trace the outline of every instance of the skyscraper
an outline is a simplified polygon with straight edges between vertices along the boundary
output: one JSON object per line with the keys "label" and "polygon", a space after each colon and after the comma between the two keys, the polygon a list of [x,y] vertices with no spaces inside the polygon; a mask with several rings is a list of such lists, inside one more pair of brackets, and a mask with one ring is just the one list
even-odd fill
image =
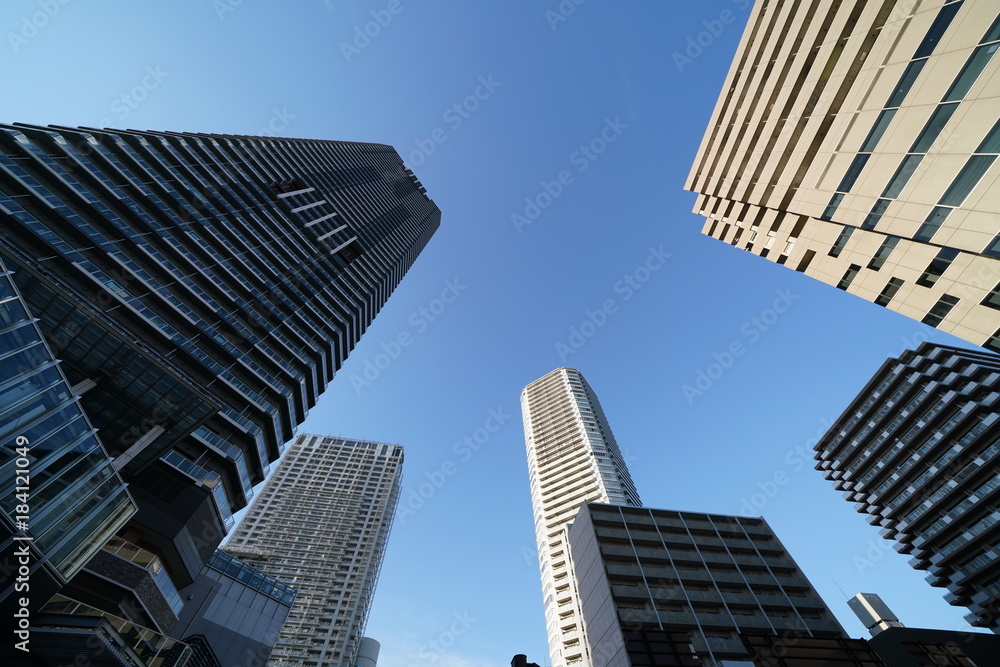
{"label": "skyscraper", "polygon": [[1000,357],[993,354],[927,343],[894,359],[887,360],[815,447],[818,468],[872,524],[882,526],[882,536],[897,541],[896,550],[911,555],[910,565],[928,572],[928,583],[947,588],[946,601],[971,609],[966,619],[970,624],[1000,632],[997,610],[1000,605],[1000,383]]}
{"label": "skyscraper", "polygon": [[698,194],[694,210],[708,218],[701,232],[982,346],[1000,352],[1000,172],[994,163],[1000,150],[1000,122],[996,104],[1000,19],[995,3],[956,0],[849,2],[825,0],[809,3],[780,0],[756,3],[685,186]]}
{"label": "skyscraper", "polygon": [[521,405],[528,459],[529,475],[551,663],[555,667],[581,662],[590,664],[582,622],[579,599],[569,557],[566,529],[584,502],[599,502],[637,506],[642,505],[625,463],[596,395],[577,369],[560,368],[531,383],[521,393]]}
{"label": "skyscraper", "polygon": [[521,399],[548,637],[553,666],[624,667],[651,665],[703,665],[728,660],[768,659],[794,653],[804,660],[821,653],[834,664],[876,666],[878,662],[862,641],[848,639],[834,616],[762,518],[747,518],[643,508],[625,463],[596,395],[578,370],[561,367],[524,388]]}
{"label": "skyscraper", "polygon": [[297,589],[297,597],[271,654],[272,665],[308,665],[318,667],[354,667],[359,650],[400,490],[403,455],[401,446],[312,435],[299,435],[223,549]]}
{"label": "skyscraper", "polygon": [[[236,511],[246,506],[273,462],[440,224],[440,212],[391,146],[366,143],[0,124],[0,256],[76,397],[51,388],[22,406],[20,393],[1,393],[0,413],[22,407],[9,437],[21,436],[87,458],[75,467],[49,466],[55,456],[33,466],[53,479],[51,488],[75,482],[85,468],[98,472],[102,485],[99,495],[65,511],[97,512],[112,520],[103,526],[93,517],[94,541],[106,541],[109,530],[134,549],[156,557],[175,589],[189,585],[214,553]],[[100,434],[110,465],[97,462],[91,428],[75,416],[80,407]],[[0,359],[21,348],[25,326],[0,340]],[[103,610],[141,624],[124,605]],[[112,489],[118,476],[128,484],[131,498]],[[55,370],[43,364],[37,379],[52,380]],[[100,496],[117,510],[86,504]],[[72,544],[56,544],[60,563]],[[3,551],[3,565],[16,568],[9,550]],[[38,345],[26,352],[37,361]]]}

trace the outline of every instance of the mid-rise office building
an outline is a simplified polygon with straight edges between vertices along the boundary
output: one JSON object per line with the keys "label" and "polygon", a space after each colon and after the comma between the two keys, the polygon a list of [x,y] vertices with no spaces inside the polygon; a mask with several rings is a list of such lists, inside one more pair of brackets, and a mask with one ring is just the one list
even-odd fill
{"label": "mid-rise office building", "polygon": [[551,663],[555,667],[579,663],[590,664],[565,530],[585,502],[601,502],[640,506],[641,502],[630,477],[626,464],[596,395],[577,369],[560,368],[529,384],[520,395],[527,452],[529,475]]}
{"label": "mid-rise office building", "polygon": [[926,343],[885,363],[816,445],[817,467],[872,524],[880,526],[883,537],[897,541],[896,550],[911,555],[910,565],[926,571],[929,584],[948,588],[945,600],[954,605],[968,607],[971,613],[965,617],[972,625],[1000,631],[996,610],[1000,604],[1000,382],[1000,357],[991,353]]}
{"label": "mid-rise office building", "polygon": [[221,550],[217,550],[203,570],[191,585],[181,590],[180,595],[185,601],[179,620],[170,633],[172,637],[184,640],[194,652],[209,656],[225,667],[265,667],[296,594],[295,589]]}
{"label": "mid-rise office building", "polygon": [[401,446],[340,438],[299,435],[223,549],[229,553],[296,589],[298,594],[271,654],[271,664],[319,667],[354,667],[359,654],[367,657],[372,650],[363,650],[364,631],[400,491],[403,451]]}
{"label": "mid-rise office building", "polygon": [[994,351],[1000,351],[1000,168],[994,164],[1000,151],[1000,116],[996,102],[1000,72],[1000,17],[995,3],[967,0],[845,2],[829,0],[808,3],[778,0],[756,3],[684,188],[698,193],[694,211],[706,217],[703,233]]}
{"label": "mid-rise office building", "polygon": [[[33,496],[44,478],[55,497],[47,515],[39,495],[32,515],[39,558],[63,571],[50,587],[37,586],[39,603],[68,580],[88,606],[142,625],[152,617],[138,612],[129,580],[118,589],[85,590],[128,550],[145,565],[161,567],[175,590],[192,584],[242,509],[348,355],[440,224],[440,212],[392,148],[381,144],[185,133],[125,131],[0,123],[0,256],[34,323],[21,326],[19,316],[1,323],[0,358],[18,366],[0,385],[3,439],[25,438],[39,446],[32,452]],[[59,364],[42,359],[41,346],[25,335],[36,327]],[[157,608],[157,628],[165,632],[176,612]],[[17,571],[10,548],[2,554],[5,571]],[[15,582],[4,581],[0,596],[10,597]],[[90,571],[81,569],[88,557],[102,558]],[[12,523],[0,537],[10,545]],[[99,430],[104,453],[92,435]]]}
{"label": "mid-rise office building", "polygon": [[589,503],[583,506],[568,531],[569,545],[577,580],[592,663],[595,667],[674,664],[713,665],[723,661],[746,661],[771,645],[756,637],[778,637],[787,650],[817,641],[828,650],[830,663],[878,665],[874,662],[849,662],[865,658],[866,649],[849,641],[839,623],[763,519]]}

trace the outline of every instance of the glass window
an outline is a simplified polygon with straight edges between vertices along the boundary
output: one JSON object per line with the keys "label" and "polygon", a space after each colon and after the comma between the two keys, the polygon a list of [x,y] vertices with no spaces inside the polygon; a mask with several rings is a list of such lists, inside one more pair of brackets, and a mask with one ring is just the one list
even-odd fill
{"label": "glass window", "polygon": [[837,190],[840,192],[849,192],[859,176],[870,157],[870,153],[859,153],[854,159],[845,174]]}
{"label": "glass window", "polygon": [[987,31],[980,43],[985,43],[993,41],[1000,40],[1000,14],[994,21],[994,22]]}
{"label": "glass window", "polygon": [[898,243],[901,237],[892,236],[888,236],[883,242],[873,258],[868,265],[868,269],[878,270],[882,267]]}
{"label": "glass window", "polygon": [[998,283],[996,287],[987,295],[981,303],[983,305],[1000,310],[1000,283]]}
{"label": "glass window", "polygon": [[892,277],[875,301],[876,304],[883,307],[887,306],[898,291],[900,287],[904,284],[904,280]]}
{"label": "glass window", "polygon": [[975,152],[978,153],[1000,153],[1000,120],[993,127],[990,132]]}
{"label": "glass window", "polygon": [[1000,234],[998,234],[987,246],[983,251],[983,254],[989,255],[991,256],[1000,257]]}
{"label": "glass window", "polygon": [[941,206],[936,206],[931,212],[914,236],[914,240],[925,242],[930,241],[933,236],[950,214],[953,209]]}
{"label": "glass window", "polygon": [[896,113],[897,109],[885,109],[881,112],[868,136],[860,149],[860,153],[870,153],[874,150]]}
{"label": "glass window", "polygon": [[[0,356],[13,350],[26,347],[35,342],[39,342],[41,339],[35,327],[25,322],[25,324],[7,331],[0,335]],[[10,378],[0,377],[0,383]]]}
{"label": "glass window", "polygon": [[998,329],[985,343],[984,341],[983,347],[1000,353],[1000,329]]}
{"label": "glass window", "polygon": [[926,153],[958,107],[959,102],[954,102],[939,105],[932,114],[914,143],[910,151],[912,153]]}
{"label": "glass window", "polygon": [[922,276],[916,281],[918,285],[929,287],[933,286],[952,262],[959,255],[959,250],[952,248],[942,248],[936,257],[930,263]]}
{"label": "glass window", "polygon": [[821,220],[829,221],[837,210],[840,204],[843,200],[845,196],[843,193],[835,193],[831,199],[830,203],[821,216]]}
{"label": "glass window", "polygon": [[966,164],[942,197],[939,204],[959,207],[996,159],[997,155],[972,155]]}
{"label": "glass window", "polygon": [[0,300],[11,298],[17,296],[10,278],[4,275],[5,276],[0,276]]}
{"label": "glass window", "polygon": [[886,103],[885,107],[899,107],[925,64],[927,59],[922,60],[916,60],[909,63],[895,89]]}
{"label": "glass window", "polygon": [[962,3],[963,2],[954,2],[943,7],[938,14],[921,43],[914,54],[913,58],[923,58],[929,56],[939,42],[942,36],[949,26]]}
{"label": "glass window", "polygon": [[884,191],[881,197],[888,198],[896,198],[903,189],[914,172],[922,160],[924,156],[916,154],[907,154]]}
{"label": "glass window", "polygon": [[882,216],[887,209],[892,200],[888,199],[878,199],[873,207],[871,211],[862,223],[861,228],[865,230],[872,230],[876,227]]}
{"label": "glass window", "polygon": [[861,269],[860,265],[851,264],[841,280],[837,285],[838,289],[847,290],[853,280]]}
{"label": "glass window", "polygon": [[975,49],[942,101],[962,100],[993,56],[1000,44],[1000,42],[981,46]]}
{"label": "glass window", "polygon": [[956,297],[946,294],[944,294],[930,311],[920,322],[936,327],[949,314],[952,309],[960,300]]}
{"label": "glass window", "polygon": [[11,300],[0,304],[0,327],[5,327],[10,324],[28,319],[27,313],[19,300]]}
{"label": "glass window", "polygon": [[852,234],[855,228],[849,226],[845,226],[840,233],[835,243],[831,248],[827,255],[834,257],[838,257],[841,253]]}

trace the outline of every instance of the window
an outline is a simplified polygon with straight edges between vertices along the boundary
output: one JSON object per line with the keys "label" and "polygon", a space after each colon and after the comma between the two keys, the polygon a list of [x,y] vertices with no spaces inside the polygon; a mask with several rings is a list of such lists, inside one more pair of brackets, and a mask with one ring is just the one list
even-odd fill
{"label": "window", "polygon": [[883,198],[878,200],[877,200],[869,214],[862,223],[861,228],[865,230],[874,230],[892,200]]}
{"label": "window", "polygon": [[981,304],[992,308],[1000,310],[1000,283],[998,283],[996,287],[985,297]]}
{"label": "window", "polygon": [[957,108],[959,104],[958,102],[941,104],[934,111],[910,150],[911,153],[926,153]]}
{"label": "window", "polygon": [[886,103],[886,107],[899,107],[925,64],[927,60],[917,60],[909,63],[900,80],[895,90]]}
{"label": "window", "polygon": [[995,43],[978,47],[970,57],[942,101],[962,100],[990,60],[1000,44]]}
{"label": "window", "polygon": [[796,271],[801,272],[805,272],[809,265],[815,255],[815,251],[811,250],[807,250],[804,254],[797,267],[796,266]]}
{"label": "window", "polygon": [[951,208],[942,206],[936,206],[931,212],[925,220],[914,236],[914,240],[925,242],[930,241],[933,236],[950,214],[952,210]]}
{"label": "window", "polygon": [[915,282],[922,287],[932,287],[946,270],[959,253],[958,249],[948,248],[942,248],[934,260],[932,260],[922,276]]}
{"label": "window", "polygon": [[918,167],[924,156],[919,154],[908,154],[904,158],[883,193],[882,197],[894,199],[898,197],[910,178]]}
{"label": "window", "polygon": [[950,312],[954,306],[959,302],[959,298],[946,294],[944,294],[921,321],[922,323],[937,327]]}
{"label": "window", "polygon": [[938,203],[950,206],[960,206],[996,159],[996,155],[972,155]]}
{"label": "window", "polygon": [[960,2],[955,2],[946,5],[941,9],[925,36],[923,40],[914,54],[914,59],[923,58],[930,55],[954,17],[962,3]]}
{"label": "window", "polygon": [[846,195],[842,193],[837,193],[833,195],[828,206],[820,217],[821,220],[830,221],[833,215],[837,210]]}
{"label": "window", "polygon": [[838,289],[847,290],[853,280],[861,269],[860,265],[851,264],[841,280],[837,285]]}
{"label": "window", "polygon": [[903,280],[896,278],[891,278],[888,283],[876,299],[875,303],[880,306],[885,307],[889,304],[904,282]]}
{"label": "window", "polygon": [[840,185],[837,189],[840,192],[849,192],[860,175],[870,156],[870,153],[860,153],[855,158],[845,174]]}
{"label": "window", "polygon": [[845,226],[840,233],[834,244],[828,253],[829,256],[834,257],[838,257],[841,253],[854,231],[854,227]]}
{"label": "window", "polygon": [[898,109],[886,109],[881,112],[860,150],[864,154],[874,150],[893,118]]}
{"label": "window", "polygon": [[867,268],[877,271],[881,268],[896,246],[901,237],[887,236],[874,256],[867,266]]}
{"label": "window", "polygon": [[983,254],[996,257],[1000,257],[1000,234],[998,234],[987,246],[983,251]]}
{"label": "window", "polygon": [[983,347],[1000,353],[1000,329],[998,329],[985,343],[984,341]]}

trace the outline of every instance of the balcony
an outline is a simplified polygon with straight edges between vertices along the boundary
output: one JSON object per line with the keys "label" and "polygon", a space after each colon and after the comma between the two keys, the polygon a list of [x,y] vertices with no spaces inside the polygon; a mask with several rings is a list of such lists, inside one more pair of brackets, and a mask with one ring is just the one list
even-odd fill
{"label": "balcony", "polygon": [[180,667],[187,664],[193,652],[186,644],[116,616],[101,611],[61,595],[55,595],[33,620],[31,654],[43,663],[62,664],[120,665],[124,667]]}

